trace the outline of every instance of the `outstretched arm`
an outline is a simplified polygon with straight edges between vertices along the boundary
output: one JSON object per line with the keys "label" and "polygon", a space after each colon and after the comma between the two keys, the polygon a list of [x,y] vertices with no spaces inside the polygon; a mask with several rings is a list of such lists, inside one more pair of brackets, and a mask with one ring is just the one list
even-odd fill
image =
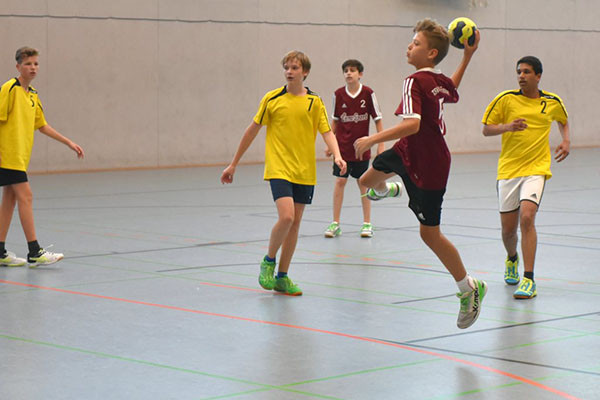
{"label": "outstretched arm", "polygon": [[477,49],[480,39],[480,32],[478,29],[475,33],[475,40],[473,45],[471,47],[465,40],[465,46],[462,60],[454,73],[451,78],[456,88],[458,88],[461,82],[468,65],[473,55]]}
{"label": "outstretched arm", "polygon": [[396,140],[416,133],[419,131],[420,125],[420,119],[416,118],[405,118],[399,124],[370,136],[361,137],[354,142],[355,153],[357,158],[362,159],[362,154],[376,144],[392,140]]}
{"label": "outstretched arm", "polygon": [[257,135],[262,125],[257,124],[253,121],[247,128],[240,142],[237,150],[231,162],[227,168],[223,172],[221,178],[221,184],[232,183],[236,168],[241,158],[247,150]]}
{"label": "outstretched arm", "polygon": [[57,131],[51,126],[47,124],[38,129],[39,131],[49,137],[62,143],[66,145],[74,151],[76,152],[78,158],[84,158],[84,152],[82,148],[78,145],[66,137],[61,134]]}
{"label": "outstretched arm", "polygon": [[558,121],[559,130],[563,140],[560,145],[556,148],[555,153],[555,158],[557,162],[561,162],[569,155],[570,151],[570,131],[568,121],[563,124]]}

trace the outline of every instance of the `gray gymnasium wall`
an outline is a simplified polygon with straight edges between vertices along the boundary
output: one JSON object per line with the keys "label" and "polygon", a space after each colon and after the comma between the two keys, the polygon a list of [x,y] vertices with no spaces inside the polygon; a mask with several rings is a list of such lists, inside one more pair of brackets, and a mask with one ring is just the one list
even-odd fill
{"label": "gray gymnasium wall", "polygon": [[[412,36],[413,22],[429,16],[446,25],[455,16],[470,16],[482,30],[482,42],[460,88],[462,98],[459,104],[446,106],[447,140],[453,152],[498,151],[501,139],[482,137],[480,119],[486,105],[499,91],[517,87],[513,64],[522,55],[535,54],[544,62],[543,88],[560,94],[571,114],[573,146],[600,146],[599,125],[588,92],[600,86],[594,69],[600,59],[594,49],[599,40],[598,0],[488,0],[488,7],[470,8],[470,0],[28,0],[2,0],[0,4],[0,77],[15,77],[14,49],[26,44],[41,49],[41,73],[34,83],[40,93],[50,124],[86,148],[86,159],[81,163],[64,147],[37,133],[30,170],[34,172],[177,166],[228,163],[264,92],[284,84],[280,58],[290,49],[304,50],[314,63],[306,85],[321,95],[330,109],[332,91],[343,84],[340,63],[347,58],[360,58],[366,66],[363,82],[375,89],[384,114],[384,127],[397,123],[393,113],[399,102],[403,78],[414,70],[405,61],[405,49]],[[262,161],[264,145],[264,129],[242,161]],[[439,67],[450,76],[460,59],[460,51],[453,49]],[[552,144],[559,142],[558,130],[553,127]],[[317,139],[318,155],[325,148],[321,139]]]}

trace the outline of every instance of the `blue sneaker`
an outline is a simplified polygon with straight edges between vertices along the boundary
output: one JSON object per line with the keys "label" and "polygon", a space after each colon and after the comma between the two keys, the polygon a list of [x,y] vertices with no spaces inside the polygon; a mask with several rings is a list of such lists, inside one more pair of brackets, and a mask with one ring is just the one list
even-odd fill
{"label": "blue sneaker", "polygon": [[533,280],[524,277],[521,283],[516,291],[514,292],[513,297],[517,299],[531,299],[537,295],[536,284]]}
{"label": "blue sneaker", "polygon": [[518,269],[519,260],[517,255],[517,259],[513,262],[512,262],[507,258],[505,262],[505,268],[504,279],[506,284],[511,285],[515,285],[519,283],[520,279]]}
{"label": "blue sneaker", "polygon": [[275,271],[275,262],[270,262],[263,258],[260,265],[259,283],[261,287],[267,290],[271,290],[274,288],[275,284],[274,269]]}

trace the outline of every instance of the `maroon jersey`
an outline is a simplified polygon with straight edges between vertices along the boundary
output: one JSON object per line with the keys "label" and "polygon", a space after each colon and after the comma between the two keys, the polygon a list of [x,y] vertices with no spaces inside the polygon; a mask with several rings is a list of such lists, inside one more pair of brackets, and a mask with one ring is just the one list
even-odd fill
{"label": "maroon jersey", "polygon": [[402,159],[411,180],[419,187],[426,190],[441,190],[446,188],[450,168],[451,156],[444,138],[446,127],[443,118],[443,103],[456,103],[460,97],[452,80],[441,73],[430,68],[419,70],[405,79],[403,90],[403,98],[395,114],[407,118],[420,118],[420,128],[417,133],[403,138],[394,144],[393,148]]}
{"label": "maroon jersey", "polygon": [[[353,144],[356,139],[364,136],[368,136],[369,130],[370,116],[376,121],[382,118],[382,115],[374,93],[372,89],[361,84],[357,93],[353,96],[348,92],[346,87],[342,87],[336,90],[333,97],[333,113],[332,118],[337,121],[336,131],[334,132],[339,146],[342,158],[346,161],[358,161],[355,155]],[[366,151],[363,156],[363,160],[370,160],[370,151]]]}

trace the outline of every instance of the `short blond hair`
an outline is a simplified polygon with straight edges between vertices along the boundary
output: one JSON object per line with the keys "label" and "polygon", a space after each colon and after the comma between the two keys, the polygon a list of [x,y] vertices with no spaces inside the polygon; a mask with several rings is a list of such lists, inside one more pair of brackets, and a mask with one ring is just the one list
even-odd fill
{"label": "short blond hair", "polygon": [[40,52],[36,49],[31,47],[25,46],[20,48],[16,50],[15,58],[18,64],[21,64],[25,58],[33,56],[38,56]]}
{"label": "short blond hair", "polygon": [[290,60],[297,60],[301,65],[304,72],[309,73],[311,68],[311,63],[309,57],[301,51],[293,50],[286,53],[281,62],[282,66]]}
{"label": "short blond hair", "polygon": [[413,29],[413,33],[422,32],[427,39],[428,43],[430,49],[437,49],[438,54],[433,61],[435,65],[439,64],[444,59],[448,52],[450,40],[447,30],[441,25],[434,20],[427,18],[417,22]]}

